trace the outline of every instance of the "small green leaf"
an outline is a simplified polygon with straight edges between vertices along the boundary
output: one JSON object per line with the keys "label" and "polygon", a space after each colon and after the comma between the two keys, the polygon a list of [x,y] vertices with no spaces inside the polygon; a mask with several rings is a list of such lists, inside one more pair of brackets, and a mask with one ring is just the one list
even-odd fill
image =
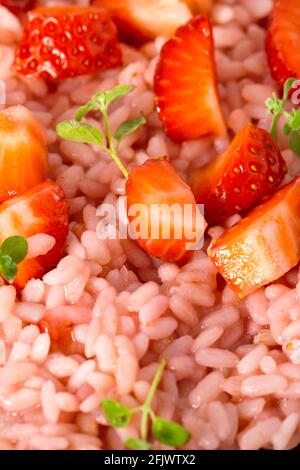
{"label": "small green leaf", "polygon": [[265,103],[268,110],[271,114],[276,115],[274,116],[280,115],[283,110],[284,105],[283,100],[279,99],[276,95],[277,94],[273,94],[273,95],[271,98],[267,99]]}
{"label": "small green leaf", "polygon": [[73,121],[63,121],[57,125],[56,130],[59,136],[64,139],[72,141],[81,142],[92,144],[96,144],[103,148],[104,144],[104,140],[103,135],[100,130],[94,127],[87,124],[81,123],[75,120]]}
{"label": "small green leaf", "polygon": [[296,78],[291,78],[287,79],[284,86],[283,99],[285,101],[287,101],[289,97],[289,94],[296,80]]}
{"label": "small green leaf", "polygon": [[100,111],[104,112],[107,111],[109,106],[116,100],[124,96],[133,91],[135,87],[131,85],[120,85],[118,86],[117,86],[111,90],[99,93],[94,96],[91,101],[97,102],[99,106]]}
{"label": "small green leaf", "polygon": [[296,155],[300,157],[300,132],[298,131],[292,131],[291,134],[289,143],[291,148]]}
{"label": "small green leaf", "polygon": [[128,438],[124,443],[127,448],[133,450],[147,450],[151,449],[151,444],[148,442],[144,440],[140,439]]}
{"label": "small green leaf", "polygon": [[84,116],[85,117],[90,111],[97,109],[97,107],[96,103],[92,100],[87,103],[79,108],[76,113],[75,116],[76,121],[80,122]]}
{"label": "small green leaf", "polygon": [[115,134],[115,139],[119,142],[126,136],[133,132],[146,123],[146,119],[142,113],[139,118],[124,122],[124,123],[120,125]]}
{"label": "small green leaf", "polygon": [[293,110],[291,114],[290,120],[289,121],[289,125],[292,130],[299,130],[300,128],[300,110]]}
{"label": "small green leaf", "polygon": [[3,278],[8,281],[11,281],[16,277],[17,273],[17,264],[13,261],[11,257],[7,255],[2,255],[0,258],[0,272]]}
{"label": "small green leaf", "polygon": [[10,257],[14,263],[19,264],[27,256],[28,250],[28,243],[26,239],[24,237],[20,236],[13,236],[8,238],[7,238],[3,243],[1,247],[1,255],[5,255]]}
{"label": "small green leaf", "polygon": [[103,410],[107,419],[112,426],[119,428],[127,426],[130,421],[132,415],[132,411],[117,401],[111,400],[103,400],[101,404]]}
{"label": "small green leaf", "polygon": [[152,433],[155,439],[164,444],[174,447],[182,446],[188,442],[190,438],[190,433],[182,426],[174,422],[170,421],[158,417],[153,420],[152,425]]}
{"label": "small green leaf", "polygon": [[289,124],[287,123],[286,122],[283,126],[283,129],[282,130],[284,135],[287,136],[290,134],[292,129],[291,128]]}

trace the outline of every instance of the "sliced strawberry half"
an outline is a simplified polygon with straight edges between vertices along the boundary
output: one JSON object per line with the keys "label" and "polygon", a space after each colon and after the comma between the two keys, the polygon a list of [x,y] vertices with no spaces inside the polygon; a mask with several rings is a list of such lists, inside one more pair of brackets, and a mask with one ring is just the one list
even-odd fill
{"label": "sliced strawberry half", "polygon": [[214,264],[230,286],[242,297],[246,296],[263,286],[275,281],[292,269],[299,262],[300,256],[300,177],[281,189],[269,200],[256,208],[238,224],[230,229],[218,241],[213,241],[208,252]]}
{"label": "sliced strawberry half", "polygon": [[159,36],[164,36],[168,37],[172,36],[177,28],[191,18],[191,13],[185,3],[180,0],[95,0],[93,4],[107,8],[118,27],[121,32],[128,33],[141,39],[150,39]]}
{"label": "sliced strawberry half", "polygon": [[273,193],[283,181],[286,173],[286,165],[278,146],[268,132],[249,123],[234,139],[226,152],[208,164],[192,173],[190,180],[191,187],[198,204],[204,204],[206,221],[210,224],[222,222],[224,218],[247,209],[261,201],[264,197]]}
{"label": "sliced strawberry half", "polygon": [[103,70],[119,66],[121,62],[121,52],[118,44],[116,27],[104,9],[89,7],[69,6],[71,7],[43,7],[32,10],[27,15],[24,25],[23,39],[16,52],[15,67],[17,72],[26,75],[38,75],[48,80],[69,78],[74,76],[94,73]]}
{"label": "sliced strawberry half", "polygon": [[68,225],[68,208],[64,193],[58,185],[52,182],[48,181],[37,186],[29,191],[6,202],[0,206],[0,243],[10,236],[19,235],[27,238],[35,234],[44,233],[52,236],[56,239],[56,243],[52,250],[46,254],[33,259],[25,260],[18,265],[18,273],[14,281],[14,285],[19,289],[23,288],[29,279],[42,277],[47,271],[55,266],[62,256],[66,240]]}
{"label": "sliced strawberry half", "polygon": [[154,79],[154,88],[159,116],[169,137],[173,140],[178,142],[196,139],[206,135],[225,136],[227,132],[220,105],[217,87],[217,82],[214,58],[214,47],[211,24],[207,16],[197,16],[176,31],[175,37],[167,42],[162,48]]}
{"label": "sliced strawberry half", "polygon": [[31,112],[22,106],[13,106],[0,112],[0,203],[31,188],[47,179],[48,169],[48,154],[44,129]]}
{"label": "sliced strawberry half", "polygon": [[[126,190],[129,222],[142,234],[138,239],[140,246],[149,254],[166,261],[181,262],[191,254],[191,245],[197,242],[197,236],[201,237],[206,227],[205,221],[198,211],[194,197],[188,185],[183,181],[169,162],[165,159],[158,160],[148,160],[144,164],[133,169],[128,178],[126,185]],[[171,214],[169,219],[167,214]]]}
{"label": "sliced strawberry half", "polygon": [[300,5],[298,0],[276,0],[267,33],[267,38],[266,42],[267,54],[272,76],[278,83],[281,88],[282,88],[286,80],[291,77],[300,78],[300,59],[299,48],[297,45],[300,41]]}

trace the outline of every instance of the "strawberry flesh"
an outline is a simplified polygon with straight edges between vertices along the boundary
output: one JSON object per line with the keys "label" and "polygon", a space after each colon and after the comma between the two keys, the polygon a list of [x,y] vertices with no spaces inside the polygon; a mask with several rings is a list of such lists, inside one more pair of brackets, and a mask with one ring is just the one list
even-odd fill
{"label": "strawberry flesh", "polygon": [[131,39],[135,38],[135,42],[139,42],[153,39],[158,36],[164,36],[168,37],[173,35],[178,27],[187,21],[191,18],[191,13],[188,7],[180,0],[94,0],[93,4],[107,9],[116,23],[119,31],[122,35],[127,34],[125,35]]}
{"label": "strawberry flesh", "polygon": [[190,181],[192,190],[198,203],[204,204],[206,221],[210,224],[222,222],[224,218],[247,209],[261,201],[265,197],[273,193],[283,181],[286,173],[286,165],[278,147],[268,132],[249,123],[235,138],[225,153],[203,167],[194,171],[191,176]]}
{"label": "strawberry flesh", "polygon": [[23,38],[16,52],[15,68],[18,73],[26,75],[37,75],[47,80],[62,79],[87,74],[95,73],[106,69],[116,67],[121,64],[121,52],[118,44],[116,27],[105,10],[99,8],[75,7],[43,7],[30,11],[27,15],[24,26]]}
{"label": "strawberry flesh", "polygon": [[259,288],[268,284],[282,277],[298,263],[300,258],[300,178],[297,179],[280,189],[273,197],[250,212],[248,216],[239,223],[227,231],[220,239],[213,241],[208,251],[214,264],[230,286],[241,297],[245,297]]}
{"label": "strawberry flesh", "polygon": [[[182,262],[189,257],[191,251],[187,250],[187,244],[195,243],[197,239],[192,237],[195,230],[196,224],[201,236],[205,229],[206,225],[204,220],[201,215],[198,222],[196,222],[196,214],[197,208],[194,197],[188,185],[183,181],[169,162],[165,159],[147,160],[144,164],[133,169],[128,178],[126,185],[126,190],[129,221],[133,223],[136,218],[130,211],[136,203],[138,205],[143,205],[142,209],[146,209],[146,213],[142,212],[141,219],[140,230],[143,223],[149,232],[144,236],[139,236],[138,241],[139,245],[148,253],[153,256],[166,261],[178,262]],[[155,221],[153,216],[156,204],[163,208],[163,204],[170,208],[174,203],[182,212],[185,205],[191,209],[191,219],[177,218],[170,218],[170,224],[167,223],[168,219],[164,219],[161,214]],[[166,237],[162,234],[164,230],[169,230]]]}
{"label": "strawberry flesh", "polygon": [[56,239],[56,244],[47,254],[31,259],[26,259],[18,265],[18,273],[14,281],[14,285],[19,289],[23,288],[28,280],[32,278],[40,278],[49,270],[56,266],[63,254],[66,241],[68,226],[68,208],[65,196],[61,188],[53,182],[48,181],[37,186],[23,194],[3,203],[0,207],[0,243],[10,236],[19,235],[27,238],[33,235],[41,233],[47,234],[52,236]]}
{"label": "strawberry flesh", "polygon": [[277,0],[274,5],[274,9],[268,27],[266,43],[267,55],[272,75],[282,89],[286,80],[291,77],[300,78],[300,60],[299,49],[297,45],[300,41],[300,6],[298,0]]}
{"label": "strawberry flesh", "polygon": [[0,112],[0,203],[31,188],[47,179],[48,169],[48,155],[45,135],[45,131],[31,112],[22,106],[13,106]]}
{"label": "strawberry flesh", "polygon": [[176,31],[175,37],[166,42],[161,51],[154,79],[154,89],[159,116],[169,137],[173,140],[179,142],[196,139],[206,135],[225,136],[227,132],[219,101],[214,56],[214,47],[211,23],[207,16],[197,16]]}

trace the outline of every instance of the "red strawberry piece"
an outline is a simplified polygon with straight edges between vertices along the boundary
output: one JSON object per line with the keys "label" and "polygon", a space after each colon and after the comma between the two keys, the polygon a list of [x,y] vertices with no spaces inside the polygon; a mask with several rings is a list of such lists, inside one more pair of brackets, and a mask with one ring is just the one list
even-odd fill
{"label": "red strawberry piece", "polygon": [[204,204],[205,217],[209,224],[219,223],[226,217],[247,209],[259,202],[265,197],[273,193],[282,182],[286,173],[286,165],[278,147],[268,132],[253,125],[249,124],[237,135],[225,153],[203,167],[193,172],[190,181],[197,203]]}
{"label": "red strawberry piece", "polygon": [[14,13],[17,14],[28,11],[29,9],[33,8],[35,3],[36,3],[35,0],[1,0],[1,5],[5,6],[7,8]]}
{"label": "red strawberry piece", "polygon": [[[187,258],[191,253],[186,245],[196,242],[195,230],[196,226],[196,214],[197,208],[194,197],[188,185],[183,181],[169,162],[165,159],[147,160],[144,164],[133,169],[129,175],[126,185],[126,190],[128,210],[128,218],[131,223],[135,222],[140,231],[142,225],[147,228],[147,233],[137,239],[139,244],[148,254],[166,261],[181,262]],[[154,216],[157,206],[171,208],[175,203],[179,211],[179,217],[170,217],[170,224],[160,211],[158,218]],[[201,236],[207,226],[199,213],[199,222],[197,223],[198,235]],[[142,212],[136,214],[140,219],[138,225],[135,215],[131,212],[135,205],[142,206]],[[190,207],[192,219],[184,218],[184,207]],[[166,229],[167,236],[163,236]]]}
{"label": "red strawberry piece", "polygon": [[178,142],[196,139],[206,135],[221,136],[226,136],[226,128],[220,105],[217,87],[217,82],[214,57],[214,47],[211,24],[207,16],[196,16],[185,25],[177,29],[175,37],[166,42],[161,51],[154,79],[154,88],[159,116],[169,137],[173,140]]}
{"label": "red strawberry piece", "polygon": [[300,259],[300,178],[297,179],[280,189],[271,199],[252,210],[247,217],[230,229],[219,239],[213,242],[208,252],[217,268],[230,286],[242,297],[246,296],[263,286],[268,284],[280,278],[296,265]]}
{"label": "red strawberry piece", "polygon": [[300,78],[300,60],[299,49],[297,45],[300,41],[300,5],[298,0],[276,0],[268,28],[266,44],[267,54],[272,76],[278,83],[281,88],[289,77]]}
{"label": "red strawberry piece", "polygon": [[22,106],[14,106],[0,111],[0,203],[31,188],[47,179],[48,171],[48,154],[44,129],[31,112]]}
{"label": "red strawberry piece", "polygon": [[63,254],[68,228],[68,208],[64,193],[58,185],[52,182],[47,181],[20,195],[3,203],[0,207],[0,243],[10,236],[19,235],[27,238],[35,234],[44,233],[52,236],[56,239],[56,243],[52,250],[46,254],[32,259],[26,259],[18,265],[18,273],[14,281],[14,285],[19,289],[23,288],[28,280],[32,278],[40,278],[49,270],[56,266]]}
{"label": "red strawberry piece", "polygon": [[28,13],[24,26],[23,38],[16,52],[15,67],[18,72],[25,75],[30,75],[34,74],[50,80],[67,78],[80,75],[95,73],[110,68],[119,66],[121,62],[121,52],[118,44],[116,27],[105,10],[99,8],[75,7],[50,7],[38,8]]}

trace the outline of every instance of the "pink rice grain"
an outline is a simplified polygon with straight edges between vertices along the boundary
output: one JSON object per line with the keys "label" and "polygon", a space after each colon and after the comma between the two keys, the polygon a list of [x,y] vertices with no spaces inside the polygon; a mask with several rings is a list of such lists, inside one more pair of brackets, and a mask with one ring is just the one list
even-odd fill
{"label": "pink rice grain", "polygon": [[39,435],[38,435],[31,437],[29,440],[29,445],[32,449],[39,450],[66,450],[69,446],[69,440],[64,437],[52,437],[48,436],[46,437]]}
{"label": "pink rice grain", "polygon": [[109,336],[105,335],[100,335],[95,344],[94,348],[98,363],[99,369],[104,372],[110,373],[114,373],[116,365],[117,357],[117,353],[114,342]]}
{"label": "pink rice grain", "polygon": [[221,389],[221,385],[224,378],[220,372],[216,371],[210,373],[201,381],[198,384],[191,392],[189,396],[189,400],[193,408],[197,408],[204,403],[212,401],[216,399],[220,393]]}
{"label": "pink rice grain", "polygon": [[71,413],[76,412],[78,411],[79,407],[77,400],[75,396],[69,393],[65,392],[61,392],[57,393],[55,398],[57,406],[58,406],[60,410]]}
{"label": "pink rice grain", "polygon": [[183,296],[178,294],[173,294],[170,299],[170,308],[178,320],[183,322],[189,326],[195,326],[198,322],[198,316],[196,311],[189,300]]}
{"label": "pink rice grain", "polygon": [[254,372],[258,370],[260,361],[263,357],[267,355],[268,351],[267,347],[264,345],[258,345],[241,359],[239,363],[237,368],[239,373],[242,374],[249,374]]}
{"label": "pink rice grain", "polygon": [[199,365],[211,368],[233,368],[237,365],[238,361],[238,356],[230,351],[213,348],[201,348],[196,352],[195,357],[196,361]]}
{"label": "pink rice grain", "polygon": [[39,303],[42,301],[44,294],[45,291],[43,282],[40,280],[35,279],[31,279],[26,285],[22,292],[22,300],[25,302]]}
{"label": "pink rice grain", "polygon": [[237,407],[238,407],[239,416],[242,418],[247,419],[247,420],[255,418],[261,414],[265,406],[266,402],[267,401],[263,398],[252,398],[254,399],[249,398],[251,399],[246,399],[240,402]]}
{"label": "pink rice grain", "polygon": [[272,438],[272,443],[275,450],[285,450],[288,446],[288,445],[294,434],[299,424],[299,413],[291,413],[282,423],[279,429],[276,434]]}
{"label": "pink rice grain", "polygon": [[140,310],[139,313],[139,318],[141,322],[142,323],[146,324],[154,320],[155,320],[163,315],[167,309],[169,305],[169,301],[168,297],[164,296],[160,295],[162,296],[153,297],[148,303],[143,305]]}
{"label": "pink rice grain", "polygon": [[50,343],[51,343],[49,335],[46,333],[42,333],[37,337],[32,346],[31,355],[31,357],[34,362],[42,364],[46,359],[48,355],[50,348]]}
{"label": "pink rice grain", "polygon": [[37,323],[42,319],[45,314],[45,306],[42,304],[35,304],[23,302],[24,303],[16,303],[14,307],[14,314],[19,318],[24,321],[31,323]]}
{"label": "pink rice grain", "polygon": [[37,406],[40,402],[40,392],[36,390],[31,390],[27,388],[20,388],[20,389],[7,395],[7,396],[1,398],[1,405],[4,411],[11,413],[20,413]]}
{"label": "pink rice grain", "polygon": [[75,360],[70,357],[63,356],[59,357],[60,356],[56,357],[50,357],[46,363],[46,367],[55,377],[60,378],[66,378],[71,376],[75,373],[78,368],[78,364]]}
{"label": "pink rice grain", "polygon": [[1,307],[0,312],[0,323],[5,321],[11,315],[15,301],[16,297],[16,291],[14,287],[12,286],[1,286],[0,289],[0,303]]}
{"label": "pink rice grain", "polygon": [[287,380],[283,376],[276,374],[269,374],[271,375],[257,376],[252,376],[245,379],[241,385],[241,391],[242,395],[250,397],[255,397],[268,395],[276,393],[279,393],[287,388],[288,384]]}
{"label": "pink rice grain", "polygon": [[27,239],[28,245],[28,253],[26,259],[30,259],[35,258],[39,256],[47,254],[55,245],[56,241],[55,238],[49,235],[40,233],[32,236]]}
{"label": "pink rice grain", "polygon": [[257,450],[266,446],[271,443],[272,438],[277,432],[280,427],[281,423],[279,418],[274,417],[264,420],[265,421],[260,421],[256,424],[251,426],[238,435],[238,442],[241,450]]}
{"label": "pink rice grain", "polygon": [[224,405],[220,402],[215,401],[210,403],[207,408],[207,415],[211,425],[214,431],[217,435],[220,441],[225,441],[229,435],[231,430],[230,421],[226,412]]}
{"label": "pink rice grain", "polygon": [[178,325],[177,321],[171,317],[164,317],[156,320],[147,325],[142,325],[142,331],[148,336],[150,340],[158,340],[170,337],[176,329]]}
{"label": "pink rice grain", "polygon": [[56,402],[56,391],[54,383],[50,381],[46,381],[41,390],[41,404],[44,416],[48,423],[56,423],[58,420],[60,412]]}

